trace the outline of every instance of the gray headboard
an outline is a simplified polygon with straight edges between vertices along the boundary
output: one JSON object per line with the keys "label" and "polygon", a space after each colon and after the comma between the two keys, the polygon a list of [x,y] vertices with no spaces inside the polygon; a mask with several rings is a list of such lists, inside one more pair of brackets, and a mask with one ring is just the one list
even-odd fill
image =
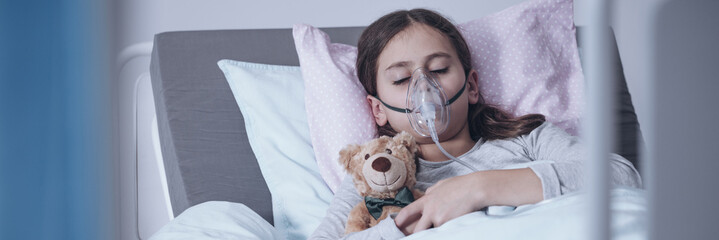
{"label": "gray headboard", "polygon": [[[203,202],[217,200],[239,202],[248,206],[269,222],[273,223],[270,193],[262,176],[248,141],[243,119],[228,84],[216,63],[219,59],[230,59],[270,64],[299,65],[291,29],[267,29],[263,30],[232,30],[168,32],[155,35],[151,64],[151,75],[156,107],[161,146],[173,212],[175,217],[189,207]],[[363,28],[359,27],[323,29],[332,37],[333,41],[355,45]]]}
{"label": "gray headboard", "polygon": [[[151,77],[156,106],[161,146],[174,216],[178,215],[191,206],[212,200],[239,202],[248,206],[269,222],[273,223],[271,197],[248,141],[242,116],[222,72],[215,63],[221,59],[228,59],[269,64],[298,65],[298,60],[293,41],[291,29],[263,29],[259,30],[229,30],[166,32],[155,35],[151,64]],[[620,60],[616,59],[619,68],[617,72],[619,101],[617,125],[618,131],[617,152],[636,164],[638,143],[642,142],[638,124],[624,78]],[[334,42],[355,45],[364,27],[324,28]]]}

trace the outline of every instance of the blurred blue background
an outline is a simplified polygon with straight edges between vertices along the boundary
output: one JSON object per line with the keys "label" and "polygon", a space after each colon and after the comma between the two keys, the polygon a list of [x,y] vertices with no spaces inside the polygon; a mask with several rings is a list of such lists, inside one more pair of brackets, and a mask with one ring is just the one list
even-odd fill
{"label": "blurred blue background", "polygon": [[110,239],[113,212],[111,193],[110,120],[109,62],[110,56],[109,37],[111,33],[106,2],[101,0],[67,0],[63,1],[35,0],[20,1],[0,0],[0,239]]}

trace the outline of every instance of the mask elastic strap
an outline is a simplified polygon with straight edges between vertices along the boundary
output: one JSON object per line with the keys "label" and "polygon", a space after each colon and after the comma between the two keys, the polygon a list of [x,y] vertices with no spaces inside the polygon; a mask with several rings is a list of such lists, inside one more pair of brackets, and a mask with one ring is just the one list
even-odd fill
{"label": "mask elastic strap", "polygon": [[[412,111],[411,110],[404,108],[400,108],[392,106],[386,103],[382,100],[380,99],[378,95],[372,95],[376,98],[385,106],[391,110],[402,113],[409,113]],[[450,99],[445,103],[445,106],[448,106],[458,99],[464,91],[466,87],[467,83],[467,79],[465,79],[463,86],[457,94],[456,94]]]}
{"label": "mask elastic strap", "polygon": [[457,94],[456,94],[450,99],[446,102],[445,106],[448,106],[458,99],[464,91],[466,87],[467,83],[467,78],[466,78],[462,88],[458,92]]}
{"label": "mask elastic strap", "polygon": [[378,96],[379,95],[372,95],[376,98],[385,106],[390,109],[397,112],[404,113],[409,113],[412,112],[408,109],[404,108],[398,108],[390,105],[381,100]]}

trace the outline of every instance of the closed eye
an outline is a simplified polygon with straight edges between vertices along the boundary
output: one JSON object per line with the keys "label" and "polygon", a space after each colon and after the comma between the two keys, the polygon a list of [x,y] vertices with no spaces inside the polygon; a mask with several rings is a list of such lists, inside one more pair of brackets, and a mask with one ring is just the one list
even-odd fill
{"label": "closed eye", "polygon": [[[409,77],[403,78],[392,82],[393,85],[401,85],[411,78],[411,76]],[[431,72],[435,74],[443,74],[448,72],[449,67],[445,67],[447,68],[444,68],[436,70],[432,70]]]}
{"label": "closed eye", "polygon": [[448,68],[450,67],[446,67],[446,68],[436,70],[432,70],[431,72],[437,74],[441,74],[446,73],[448,72]]}
{"label": "closed eye", "polygon": [[405,77],[407,78],[403,78],[392,82],[394,83],[391,84],[396,85],[401,85],[406,82],[406,81],[410,79],[410,77]]}

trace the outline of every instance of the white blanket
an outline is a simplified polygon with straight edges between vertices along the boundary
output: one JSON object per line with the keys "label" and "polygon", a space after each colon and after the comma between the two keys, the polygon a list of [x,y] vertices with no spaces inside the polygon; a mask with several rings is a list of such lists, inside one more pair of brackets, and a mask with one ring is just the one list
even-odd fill
{"label": "white blanket", "polygon": [[[424,231],[410,236],[404,239],[550,239],[554,240],[565,239],[587,239],[586,225],[588,204],[581,193],[573,193],[545,201],[536,204],[521,206],[514,210],[496,209],[489,208],[487,212],[474,212],[450,221],[438,228]],[[612,216],[611,223],[612,239],[647,239],[647,204],[644,190],[629,188],[617,188],[612,190],[610,195]]]}
{"label": "white blanket", "polygon": [[[404,239],[573,239],[586,239],[586,212],[587,206],[580,193],[573,193],[535,204],[522,206],[515,209],[498,207],[493,207],[485,211],[471,213],[448,222],[441,227],[424,231],[410,236]],[[258,215],[242,204],[225,202],[207,202],[188,209],[154,235],[153,239],[277,239],[278,235],[276,230]],[[612,217],[611,227],[613,239],[647,239],[647,208],[646,193],[642,190],[630,188],[615,188],[610,193]]]}
{"label": "white blanket", "polygon": [[169,240],[174,239],[178,240],[183,239],[195,239],[199,240],[206,239],[278,239],[278,235],[274,228],[266,221],[256,213],[249,208],[242,204],[236,203],[217,201],[212,201],[196,205],[187,209],[181,214],[164,226],[150,238],[154,240],[165,239]]}

